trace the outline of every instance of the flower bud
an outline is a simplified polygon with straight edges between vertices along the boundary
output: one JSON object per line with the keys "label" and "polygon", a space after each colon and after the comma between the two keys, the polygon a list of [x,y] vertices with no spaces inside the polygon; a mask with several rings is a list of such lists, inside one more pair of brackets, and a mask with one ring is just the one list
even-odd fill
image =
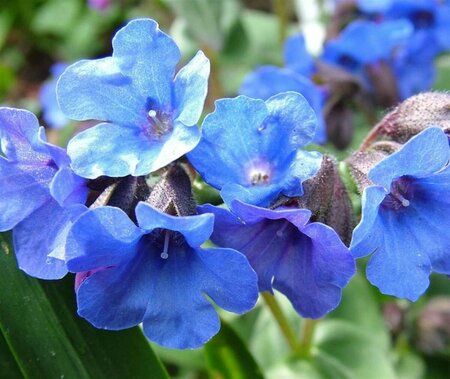
{"label": "flower bud", "polygon": [[146,201],[150,204],[166,213],[173,215],[181,216],[196,215],[196,205],[193,197],[192,190],[191,181],[185,169],[180,164],[176,164],[169,167],[163,174],[161,178],[152,189]]}
{"label": "flower bud", "polygon": [[429,127],[436,126],[442,128],[448,135],[450,132],[450,94],[443,92],[428,92],[416,95],[406,100],[399,105],[392,111],[386,115],[376,127],[378,136],[386,136],[395,141],[401,143],[405,143],[412,137]]}
{"label": "flower bud", "polygon": [[350,241],[353,228],[355,224],[354,216],[352,206],[346,190],[339,174],[336,162],[331,156],[324,156],[321,167],[315,176],[303,183],[304,195],[298,198],[298,205],[302,208],[310,209],[312,213],[312,220],[323,223],[333,228],[338,234],[343,242],[348,245]]}
{"label": "flower bud", "polygon": [[373,184],[371,182],[368,178],[368,173],[371,168],[387,156],[387,155],[382,152],[373,150],[369,152],[359,151],[353,154],[345,160],[348,169],[358,188],[359,193],[362,194],[365,188]]}
{"label": "flower bud", "polygon": [[397,81],[390,65],[383,61],[379,61],[379,62],[365,66],[364,70],[371,85],[374,99],[374,102],[384,108],[395,106],[399,101],[399,96],[397,86]]}

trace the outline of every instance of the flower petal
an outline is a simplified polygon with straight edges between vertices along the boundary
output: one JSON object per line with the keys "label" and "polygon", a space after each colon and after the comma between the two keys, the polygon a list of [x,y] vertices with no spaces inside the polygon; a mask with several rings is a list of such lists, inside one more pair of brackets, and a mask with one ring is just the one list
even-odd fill
{"label": "flower petal", "polygon": [[143,233],[129,218],[121,209],[109,206],[105,206],[89,210],[83,214],[74,224],[67,237],[66,250],[66,257],[68,269],[73,272],[87,271],[102,267],[114,266],[125,261],[130,260]]}
{"label": "flower petal", "polygon": [[57,93],[58,101],[62,111],[69,117],[76,120],[85,120],[92,119],[113,122],[123,125],[140,125],[146,121],[146,97],[140,95],[134,85],[133,80],[122,73],[113,58],[108,57],[103,59],[91,60],[83,60],[69,66],[61,76],[57,84]]}
{"label": "flower petal", "polygon": [[50,184],[50,192],[53,198],[62,206],[64,206],[75,203],[79,203],[84,204],[88,194],[88,189],[86,185],[86,180],[74,174],[72,170],[68,167],[64,167],[57,172],[53,178],[52,182]]}
{"label": "flower petal", "polygon": [[286,247],[281,257],[280,262],[276,270],[273,287],[287,296],[298,313],[304,317],[319,318],[332,310],[340,303],[341,295],[341,288],[346,285],[355,272],[355,263],[348,250],[333,229],[321,223],[313,223],[306,226]]}
{"label": "flower petal", "polygon": [[[145,254],[135,254],[129,261],[123,262],[117,266],[95,271],[81,283],[77,291],[78,314],[86,319],[97,328],[115,330],[119,330],[135,326],[142,322],[147,306],[154,279],[151,264],[151,257],[146,250]],[[164,303],[165,307],[169,305]]]}
{"label": "flower petal", "polygon": [[72,161],[72,169],[80,176],[86,178],[94,178],[104,175],[115,177],[121,177],[129,175],[138,176],[144,175],[157,170],[175,160],[194,148],[200,139],[200,131],[194,127],[186,127],[180,124],[175,125],[173,131],[157,140],[149,138],[142,134],[140,129],[123,127],[115,124],[107,124],[103,123],[82,132],[70,140],[68,147],[68,153]]}
{"label": "flower petal", "polygon": [[33,176],[0,157],[0,231],[10,230],[27,217],[51,198],[48,188],[37,182]]}
{"label": "flower petal", "polygon": [[305,76],[310,76],[314,69],[315,63],[313,58],[306,48],[306,43],[303,34],[298,33],[287,38],[284,45],[284,58],[285,66],[294,71]]}
{"label": "flower petal", "polygon": [[150,19],[136,19],[131,21],[115,35],[112,42],[113,46],[113,58],[119,67],[121,72],[133,80],[133,84],[138,90],[140,95],[146,99],[150,98],[152,102],[156,102],[160,108],[171,104],[171,88],[172,82],[175,72],[175,68],[180,58],[180,52],[175,42],[168,36],[160,30],[157,23]]}
{"label": "flower petal", "polygon": [[0,107],[0,149],[9,161],[19,161],[25,164],[28,162],[35,164],[41,161],[47,161],[46,150],[39,138],[39,124],[38,120],[34,114],[26,110],[4,107]]}
{"label": "flower petal", "polygon": [[175,95],[174,106],[176,110],[173,118],[187,126],[195,125],[198,121],[202,113],[207,92],[208,86],[208,79],[210,71],[210,66],[208,58],[200,50],[191,61],[178,72],[174,80],[174,97]]}
{"label": "flower petal", "polygon": [[149,232],[155,229],[160,228],[179,232],[184,236],[191,247],[198,247],[206,241],[207,241],[213,231],[214,218],[212,214],[207,214],[182,217],[171,216],[155,208],[149,204],[143,202],[139,202],[136,208],[136,216],[139,226],[146,231]]}
{"label": "flower petal", "polygon": [[362,217],[360,222],[356,227],[353,232],[350,248],[354,257],[358,258],[366,256],[374,252],[381,241],[382,236],[382,232],[379,225],[376,223],[379,211],[379,206],[388,193],[381,187],[373,186],[365,189],[362,198]]}
{"label": "flower petal", "polygon": [[58,249],[63,248],[68,229],[71,224],[71,213],[60,207],[56,201],[50,199],[45,204],[36,210],[14,228],[13,235],[14,247],[18,262],[18,266],[29,275],[42,279],[58,279],[63,277],[67,273],[67,269],[64,260],[54,258],[50,256],[53,251]]}
{"label": "flower petal", "polygon": [[148,278],[152,278],[153,284],[149,293],[149,301],[147,310],[144,320],[144,332],[152,340],[163,346],[174,348],[196,348],[201,346],[219,331],[219,320],[214,308],[204,296],[208,295],[217,305],[227,310],[239,313],[247,311],[253,307],[258,295],[256,284],[256,275],[243,255],[231,249],[186,249],[180,248],[170,252],[168,260],[163,260],[157,255],[152,255],[153,260]]}
{"label": "flower petal", "polygon": [[221,99],[216,101],[216,110],[205,118],[202,130],[203,136],[196,148],[188,154],[188,158],[207,183],[219,189],[226,183],[235,182],[242,184],[246,180],[243,168],[245,163],[259,156],[259,151],[257,129],[268,115],[268,111],[264,101],[240,96],[233,99]]}
{"label": "flower petal", "polygon": [[425,177],[438,171],[444,167],[448,162],[450,158],[450,151],[447,137],[441,129],[436,127],[432,127],[426,129],[412,138],[398,151],[384,159],[371,169],[368,175],[370,180],[377,184],[389,189],[392,181],[400,176],[407,175],[417,177]]}
{"label": "flower petal", "polygon": [[423,245],[421,240],[411,233],[409,226],[409,218],[410,212],[397,212],[387,211],[382,216],[383,228],[382,226],[383,238],[376,251],[372,256],[367,265],[367,277],[371,283],[378,287],[382,293],[402,298],[406,298],[412,301],[416,301],[427,288],[429,284],[429,276],[431,272],[431,265],[427,253],[428,247]]}

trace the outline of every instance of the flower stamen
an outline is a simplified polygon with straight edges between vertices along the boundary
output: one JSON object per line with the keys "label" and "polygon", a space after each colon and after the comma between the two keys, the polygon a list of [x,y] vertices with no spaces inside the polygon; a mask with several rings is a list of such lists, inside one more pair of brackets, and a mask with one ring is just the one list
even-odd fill
{"label": "flower stamen", "polygon": [[164,244],[163,251],[160,256],[161,256],[162,259],[167,259],[168,257],[168,252],[170,236],[170,232],[168,231],[165,232]]}

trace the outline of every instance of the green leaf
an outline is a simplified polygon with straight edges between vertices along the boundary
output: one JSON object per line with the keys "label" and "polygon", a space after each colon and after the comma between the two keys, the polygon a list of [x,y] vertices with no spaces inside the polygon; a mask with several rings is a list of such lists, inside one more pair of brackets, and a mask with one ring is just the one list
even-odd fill
{"label": "green leaf", "polygon": [[210,341],[204,347],[207,364],[211,377],[217,379],[256,379],[263,378],[261,371],[250,353],[247,349],[243,342],[233,330],[226,322],[222,321],[221,329],[219,333]]}
{"label": "green leaf", "polygon": [[96,329],[76,315],[73,285],[73,275],[59,281],[41,281],[27,276],[17,268],[15,258],[4,238],[0,245],[0,331],[24,376],[28,378],[122,378],[168,378],[167,373],[150,347],[149,343],[138,327],[122,331],[112,332]]}
{"label": "green leaf", "polygon": [[362,331],[368,334],[378,345],[384,349],[388,348],[390,344],[390,338],[388,330],[381,313],[381,307],[376,298],[370,285],[362,272],[358,272],[351,281],[348,286],[344,288],[341,303],[336,309],[328,315],[328,318],[337,319],[348,321]]}
{"label": "green leaf", "polygon": [[343,371],[348,373],[346,377],[354,379],[362,378],[367,379],[397,379],[392,358],[393,354],[389,349],[383,347],[376,338],[368,333],[376,333],[359,328],[353,324],[342,320],[324,320],[318,324],[314,338],[314,351],[313,356],[319,356],[330,363],[339,364]]}
{"label": "green leaf", "polygon": [[178,17],[185,20],[191,35],[201,44],[203,44],[216,51],[220,51],[223,47],[228,34],[237,21],[240,11],[240,3],[236,0],[229,0],[225,1],[219,0],[192,0],[188,1],[172,0],[165,0],[175,12]]}
{"label": "green leaf", "polygon": [[15,358],[12,353],[3,335],[0,332],[0,379],[21,378],[23,376],[17,363]]}

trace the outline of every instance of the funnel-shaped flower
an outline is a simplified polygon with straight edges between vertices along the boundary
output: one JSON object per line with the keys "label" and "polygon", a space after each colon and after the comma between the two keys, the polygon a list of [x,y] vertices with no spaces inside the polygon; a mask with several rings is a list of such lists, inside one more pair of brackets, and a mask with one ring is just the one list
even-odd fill
{"label": "funnel-shaped flower", "polygon": [[372,254],[367,267],[367,278],[384,293],[416,301],[429,285],[429,276],[432,271],[450,275],[450,239],[447,234],[450,223],[450,152],[447,135],[440,129],[434,127],[425,130],[411,139],[398,151],[374,166],[369,173],[369,178],[375,185],[365,189],[362,200],[362,219],[354,231],[351,246],[352,253],[357,258]]}
{"label": "funnel-shaped flower", "polygon": [[68,153],[72,160],[72,167],[77,174],[87,178],[95,178],[102,175],[117,177],[129,175],[140,176],[156,170],[175,160],[194,148],[200,139],[200,133],[196,125],[202,111],[207,89],[207,81],[209,74],[209,60],[200,52],[174,76],[176,66],[180,58],[179,49],[171,38],[159,30],[157,23],[149,19],[138,19],[130,22],[116,34],[112,41],[113,49],[112,57],[93,60],[84,60],[71,65],[60,78],[57,89],[58,100],[63,111],[71,118],[78,120],[96,119],[106,121],[77,135],[69,142]]}
{"label": "funnel-shaped flower", "polygon": [[222,308],[237,313],[246,312],[254,306],[258,295],[255,273],[244,256],[235,250],[218,248],[203,249],[199,246],[208,239],[213,229],[214,218],[212,214],[178,217],[168,215],[141,201],[136,207],[137,227],[121,209],[108,206],[89,210],[76,221],[69,234],[67,246],[69,271],[78,272],[92,271],[80,285],[77,291],[78,313],[98,328],[118,330],[134,326],[142,322],[145,334],[153,341],[164,346],[174,348],[198,348],[218,332],[220,325],[219,319],[209,299]]}
{"label": "funnel-shaped flower", "polygon": [[305,317],[318,318],[335,308],[340,302],[341,290],[355,273],[355,263],[348,249],[333,229],[321,223],[308,223],[311,215],[310,210],[282,207],[272,210],[257,207],[235,201],[231,204],[233,213],[225,209],[206,205],[200,207],[200,212],[215,213],[215,228],[210,240],[219,246],[233,248],[245,254],[258,275],[260,291],[272,292],[275,288],[288,297],[298,313]]}
{"label": "funnel-shaped flower", "polygon": [[39,126],[37,118],[28,111],[10,108],[0,108],[0,140],[1,144],[0,169],[0,231],[13,230],[14,247],[19,267],[30,275],[45,279],[55,279],[64,276],[67,272],[64,261],[64,248],[65,238],[72,221],[85,209],[84,204],[87,194],[85,180],[75,176],[68,166],[70,162],[64,150],[46,142],[44,129]]}
{"label": "funnel-shaped flower", "polygon": [[300,148],[312,141],[317,125],[317,120],[313,110],[303,96],[294,92],[287,92],[272,97],[265,101],[241,96],[231,99],[221,99],[216,102],[216,110],[205,118],[203,125],[203,134],[200,144],[187,156],[196,169],[209,184],[221,190],[221,195],[226,202],[238,199],[254,205],[267,206],[281,194],[288,196],[297,196],[303,193],[301,183],[315,174],[321,165],[321,157],[320,153],[304,151]]}

